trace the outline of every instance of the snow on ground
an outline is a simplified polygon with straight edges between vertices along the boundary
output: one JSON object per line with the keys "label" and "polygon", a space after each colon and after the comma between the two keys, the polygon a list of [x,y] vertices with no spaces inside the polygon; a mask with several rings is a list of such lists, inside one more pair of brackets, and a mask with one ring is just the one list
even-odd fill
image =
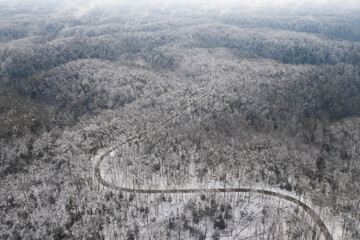
{"label": "snow on ground", "polygon": [[[202,189],[223,188],[238,188],[261,189],[288,195],[298,199],[310,206],[313,210],[319,214],[336,240],[342,239],[341,220],[338,218],[334,219],[332,215],[325,210],[320,211],[317,206],[313,206],[307,197],[297,195],[294,191],[290,192],[283,189],[274,188],[260,182],[250,183],[246,181],[242,183],[237,179],[231,178],[226,179],[226,183],[219,181],[216,177],[208,179],[205,181],[199,182],[195,176],[187,176],[184,181],[175,183],[175,181],[168,182],[167,179],[161,178],[159,174],[153,174],[151,181],[145,180],[139,184],[132,178],[136,173],[126,171],[126,166],[123,160],[118,158],[119,151],[113,150],[109,155],[102,163],[100,167],[101,175],[104,180],[117,186],[126,188],[149,189]],[[220,232],[221,239],[245,238],[251,236],[255,236],[263,234],[258,232],[260,219],[258,216],[262,213],[264,208],[277,209],[293,209],[295,206],[275,197],[263,196],[253,193],[227,193],[223,195],[233,195],[245,197],[248,196],[247,204],[242,205],[236,204],[237,211],[234,212],[234,220],[231,226],[225,231]],[[150,209],[150,215],[158,215],[157,221],[151,222],[143,222],[141,227],[140,234],[144,237],[148,236],[159,237],[171,236],[171,234],[178,235],[184,239],[190,239],[185,233],[168,233],[169,217],[179,210],[179,206],[183,207],[184,201],[183,197],[173,197],[172,203],[164,202],[157,207],[160,209]],[[206,231],[207,239],[211,239],[214,233],[214,229],[208,226],[207,219],[200,226],[207,228],[200,231]],[[94,158],[93,164],[100,159],[106,150],[101,150]],[[189,201],[189,194],[185,194],[185,198]],[[199,190],[200,195],[202,190]]]}

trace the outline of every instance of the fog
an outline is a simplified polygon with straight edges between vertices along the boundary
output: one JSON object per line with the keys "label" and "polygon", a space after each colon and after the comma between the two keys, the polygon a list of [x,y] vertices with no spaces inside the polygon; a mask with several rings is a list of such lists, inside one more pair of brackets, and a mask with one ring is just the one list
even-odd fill
{"label": "fog", "polygon": [[151,1],[143,0],[123,0],[119,1],[109,0],[93,0],[89,1],[83,0],[66,0],[62,1],[58,0],[12,0],[10,1],[0,0],[0,9],[3,15],[8,15],[13,13],[18,14],[20,9],[37,14],[49,13],[70,14],[76,18],[82,17],[90,12],[101,10],[126,9],[142,11],[145,8],[157,8],[165,11],[173,9],[183,9],[185,14],[189,8],[198,11],[212,12],[217,14],[230,13],[232,12],[237,14],[240,12],[252,15],[256,12],[262,15],[265,13],[271,15],[280,13],[283,15],[301,15],[303,10],[316,14],[321,12],[330,13],[339,13],[346,14],[347,12],[360,9],[360,1],[356,0],[264,0],[245,0],[241,1],[233,0],[155,0]]}
{"label": "fog", "polygon": [[360,7],[360,1],[356,0],[245,0],[241,1],[233,0],[155,0],[151,1],[143,0],[123,0],[119,1],[109,0],[94,0],[90,1],[80,0],[67,0],[63,1],[55,0],[15,0],[9,1],[1,0],[0,3],[2,6],[6,5],[10,7],[40,7],[57,5],[65,8],[75,8],[89,9],[99,7],[105,7],[129,5],[136,6],[155,6],[170,7],[175,5],[190,6],[198,6],[212,8],[219,8],[239,6],[252,8],[267,7],[299,7],[304,6],[325,7],[358,8]]}

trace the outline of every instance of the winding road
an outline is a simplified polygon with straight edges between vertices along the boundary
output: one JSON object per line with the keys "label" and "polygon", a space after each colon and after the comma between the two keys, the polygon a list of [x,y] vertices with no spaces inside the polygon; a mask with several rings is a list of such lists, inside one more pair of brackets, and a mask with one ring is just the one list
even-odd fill
{"label": "winding road", "polygon": [[[99,182],[99,183],[108,188],[120,191],[132,193],[147,194],[176,193],[197,193],[201,192],[206,193],[254,193],[266,195],[280,198],[288,201],[295,204],[303,209],[316,223],[320,229],[326,240],[333,240],[333,238],[325,224],[318,214],[307,205],[301,201],[291,196],[281,193],[271,191],[267,190],[258,189],[242,188],[220,188],[198,189],[141,189],[129,188],[121,187],[112,183],[106,181],[101,175],[101,164],[110,154],[123,145],[148,134],[148,131],[144,131],[143,133],[139,134],[128,139],[122,143],[109,149],[103,154],[101,156],[95,165],[95,177]],[[182,111],[174,115],[169,119],[158,125],[161,126],[166,124],[181,114],[181,112],[185,110],[198,101],[211,94],[208,93],[182,108]]]}

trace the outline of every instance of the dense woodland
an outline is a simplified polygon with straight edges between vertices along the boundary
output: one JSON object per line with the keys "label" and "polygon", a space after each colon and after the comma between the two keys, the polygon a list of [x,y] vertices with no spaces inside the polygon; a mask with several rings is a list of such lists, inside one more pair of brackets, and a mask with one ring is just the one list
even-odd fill
{"label": "dense woodland", "polygon": [[295,196],[308,204],[320,215],[336,239],[360,239],[360,10],[342,11],[309,8],[277,11],[269,9],[254,12],[239,7],[226,11],[196,8],[123,6],[118,8],[95,8],[83,14],[38,8],[31,10],[0,5],[0,239],[298,239],[324,239],[314,221],[299,207],[278,199],[254,194],[227,193],[223,194],[164,194],[146,195],[121,192],[102,186],[94,176],[94,164],[107,149],[119,145],[132,136],[142,136],[122,146],[101,165],[104,179],[119,186],[139,189],[233,187],[265,188]]}

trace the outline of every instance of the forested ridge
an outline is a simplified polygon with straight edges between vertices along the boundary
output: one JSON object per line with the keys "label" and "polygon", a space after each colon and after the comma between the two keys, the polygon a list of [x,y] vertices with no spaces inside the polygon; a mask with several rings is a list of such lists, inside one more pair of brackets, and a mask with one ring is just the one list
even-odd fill
{"label": "forested ridge", "polygon": [[200,193],[182,194],[167,193],[151,195],[124,192],[104,186],[96,177],[94,170],[99,159],[104,153],[128,139],[133,139],[108,156],[99,169],[104,180],[119,188],[152,189],[209,189],[222,188],[264,189],[291,196],[307,204],[325,223],[334,239],[360,239],[360,106],[360,32],[358,10],[333,12],[313,9],[253,12],[240,8],[223,11],[174,6],[158,7],[125,6],[109,9],[95,8],[83,14],[38,8],[32,10],[10,7],[4,3],[0,8],[0,238],[9,239],[282,239],[325,239],[319,228],[304,210],[285,201],[250,193]]}

